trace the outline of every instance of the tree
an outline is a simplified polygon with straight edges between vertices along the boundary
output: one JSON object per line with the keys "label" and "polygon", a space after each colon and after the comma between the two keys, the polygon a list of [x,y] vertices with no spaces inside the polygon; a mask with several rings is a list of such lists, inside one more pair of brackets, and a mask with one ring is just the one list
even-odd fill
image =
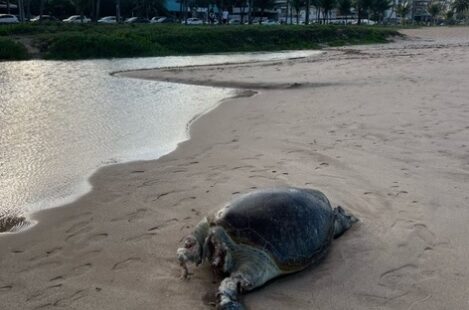
{"label": "tree", "polygon": [[261,13],[261,17],[260,22],[264,16],[264,13],[266,9],[272,9],[275,5],[275,0],[254,0],[254,6],[259,9],[260,9]]}
{"label": "tree", "polygon": [[304,0],[291,0],[291,7],[295,9],[296,17],[296,23],[299,24],[299,19],[300,15],[299,15],[301,10],[304,6]]}
{"label": "tree", "polygon": [[310,7],[311,3],[310,3],[311,1],[309,0],[305,0],[305,24],[308,25],[310,21]]}
{"label": "tree", "polygon": [[372,13],[373,19],[378,20],[376,21],[382,22],[384,18],[384,13],[392,7],[392,3],[391,0],[371,0],[369,9]]}
{"label": "tree", "polygon": [[84,16],[84,12],[87,8],[89,4],[90,3],[86,0],[71,0],[71,2],[75,8],[77,13],[81,16],[81,20],[83,21]]}
{"label": "tree", "polygon": [[41,18],[43,14],[45,5],[45,0],[40,0],[40,3],[39,16]]}
{"label": "tree", "polygon": [[319,23],[320,21],[320,11],[321,9],[320,4],[320,0],[311,0],[311,4],[315,7],[316,13],[316,23]]}
{"label": "tree", "polygon": [[351,14],[352,2],[351,0],[338,0],[337,7],[338,11],[341,16],[345,16],[345,24],[347,24],[347,17]]}
{"label": "tree", "polygon": [[323,21],[325,24],[328,20],[330,12],[336,7],[336,0],[319,0],[319,5],[322,9],[323,17]]}
{"label": "tree", "polygon": [[371,5],[371,1],[373,0],[355,0],[354,5],[355,9],[357,13],[357,24],[361,24],[361,19],[367,17],[367,13]]}
{"label": "tree", "polygon": [[454,0],[452,7],[459,16],[462,16],[465,11],[469,10],[469,0]]}
{"label": "tree", "polygon": [[244,18],[246,14],[247,1],[245,0],[234,0],[234,6],[240,8],[240,14],[241,19],[240,21],[242,25],[244,22]]}
{"label": "tree", "polygon": [[401,23],[405,23],[405,22],[407,16],[410,12],[411,7],[409,3],[407,2],[400,2],[396,7],[396,14],[400,17],[401,21]]}
{"label": "tree", "polygon": [[431,2],[428,7],[427,9],[429,14],[432,16],[432,23],[435,24],[436,22],[436,18],[440,13],[442,10],[440,3],[436,2]]}
{"label": "tree", "polygon": [[445,12],[445,19],[449,21],[451,21],[453,19],[454,15],[454,14],[453,10],[449,9]]}

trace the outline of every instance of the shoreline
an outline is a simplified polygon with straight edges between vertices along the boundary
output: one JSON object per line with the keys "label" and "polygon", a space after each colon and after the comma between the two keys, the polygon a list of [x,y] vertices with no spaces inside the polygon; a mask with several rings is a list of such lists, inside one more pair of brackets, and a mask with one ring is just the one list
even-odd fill
{"label": "shoreline", "polygon": [[[362,222],[335,242],[328,257],[320,266],[275,281],[245,297],[246,304],[253,309],[275,308],[282,309],[326,306],[330,309],[390,308],[435,309],[464,307],[468,271],[464,258],[468,250],[464,236],[459,232],[469,217],[468,211],[462,208],[469,198],[465,194],[467,175],[464,157],[465,116],[469,113],[463,104],[468,95],[460,79],[467,68],[467,40],[448,54],[443,43],[440,48],[406,50],[405,46],[392,50],[382,50],[377,46],[355,47],[351,53],[334,59],[284,61],[271,66],[242,68],[226,65],[220,73],[202,69],[196,76],[190,70],[177,73],[178,77],[187,81],[215,78],[220,81],[261,81],[276,85],[336,82],[333,93],[330,87],[268,89],[255,96],[225,100],[191,124],[189,139],[179,144],[176,150],[155,160],[125,163],[101,168],[91,177],[92,191],[67,207],[46,210],[36,213],[40,223],[24,233],[0,237],[3,251],[0,255],[5,271],[0,278],[0,293],[6,309],[33,309],[60,306],[79,309],[90,307],[104,309],[152,309],[155,305],[173,309],[206,309],[211,299],[210,294],[216,287],[207,268],[198,268],[189,282],[179,280],[180,271],[174,257],[179,240],[209,211],[238,195],[258,187],[285,185],[314,187],[324,191],[334,205],[343,205],[359,216]],[[157,78],[170,78],[173,73],[168,71]],[[440,81],[437,74],[445,74],[445,81]],[[437,210],[443,216],[434,217]]]}
{"label": "shoreline", "polygon": [[224,102],[233,99],[248,97],[256,95],[258,93],[254,91],[233,88],[234,94],[224,98],[212,107],[195,115],[189,120],[185,127],[186,133],[186,138],[176,143],[175,147],[171,151],[156,158],[148,159],[130,160],[109,164],[104,164],[100,166],[85,177],[83,183],[83,188],[87,188],[70,195],[56,200],[61,202],[54,203],[52,207],[37,210],[13,217],[8,217],[1,219],[3,220],[17,222],[5,231],[0,230],[0,239],[5,235],[13,235],[26,233],[40,222],[36,219],[36,215],[42,212],[59,208],[66,208],[79,200],[93,191],[93,185],[91,180],[95,174],[99,173],[101,169],[118,165],[125,165],[129,163],[139,162],[156,161],[160,158],[170,154],[176,150],[179,146],[181,144],[191,139],[190,132],[191,127],[199,118],[215,109]]}

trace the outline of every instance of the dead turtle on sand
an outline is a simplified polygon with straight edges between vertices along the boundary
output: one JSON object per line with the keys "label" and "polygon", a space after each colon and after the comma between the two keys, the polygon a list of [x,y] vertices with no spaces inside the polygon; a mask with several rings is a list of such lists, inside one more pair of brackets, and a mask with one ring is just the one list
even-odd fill
{"label": "dead turtle on sand", "polygon": [[317,190],[288,187],[260,190],[246,194],[231,202],[212,216],[206,217],[198,224],[193,232],[184,238],[184,247],[177,249],[177,257],[184,270],[184,277],[188,276],[187,262],[199,264],[207,260],[218,271],[227,276],[220,284],[217,294],[217,309],[244,309],[238,298],[239,293],[250,291],[261,286],[273,278],[302,270],[324,257],[333,238],[340,236],[358,220],[352,215],[340,207],[333,209],[325,195]]}

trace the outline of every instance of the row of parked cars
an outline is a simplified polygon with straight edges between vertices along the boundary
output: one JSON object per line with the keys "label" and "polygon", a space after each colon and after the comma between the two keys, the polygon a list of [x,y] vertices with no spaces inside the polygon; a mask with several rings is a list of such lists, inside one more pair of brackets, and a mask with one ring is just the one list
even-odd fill
{"label": "row of parked cars", "polygon": [[[133,17],[125,19],[124,23],[134,24],[137,23],[173,23],[177,21],[173,19],[174,18],[157,16],[150,19],[139,17]],[[85,16],[75,15],[74,15],[62,20],[62,22],[67,23],[87,23],[91,22],[91,19]],[[0,14],[0,24],[12,24],[19,23],[19,19],[16,15],[8,14]],[[37,16],[29,20],[31,22],[60,22],[60,20],[53,16],[49,15],[44,15],[40,16]],[[117,18],[114,16],[107,16],[96,21],[101,24],[113,24],[117,23]]]}
{"label": "row of parked cars", "polygon": [[[155,24],[174,23],[178,21],[171,17],[155,16],[154,18],[148,19],[140,17],[133,17],[125,19],[123,23],[134,24],[146,24],[151,23]],[[85,16],[73,15],[61,21],[65,23],[87,23],[91,22],[91,19]],[[19,19],[16,15],[8,14],[0,14],[0,24],[9,24],[18,23]],[[30,19],[30,22],[60,22],[60,20],[53,16],[49,15],[42,15]],[[201,25],[207,23],[202,19],[190,17],[180,23],[182,24],[195,25]],[[280,23],[274,20],[254,18],[252,22],[253,24],[276,25]],[[106,16],[96,21],[100,24],[116,24],[117,20],[116,16]],[[230,19],[228,23],[234,25],[244,24],[238,19]],[[219,23],[215,19],[214,24]]]}

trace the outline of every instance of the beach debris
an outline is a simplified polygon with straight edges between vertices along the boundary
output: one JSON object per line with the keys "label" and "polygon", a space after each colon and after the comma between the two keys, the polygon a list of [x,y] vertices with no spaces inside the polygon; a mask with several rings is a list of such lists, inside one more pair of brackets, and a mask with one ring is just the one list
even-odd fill
{"label": "beach debris", "polygon": [[12,230],[23,225],[26,221],[25,217],[21,216],[6,216],[4,217],[0,216],[0,233],[3,232],[7,232]]}
{"label": "beach debris", "polygon": [[217,273],[224,276],[217,293],[217,309],[244,309],[239,299],[240,293],[250,291],[263,285],[268,281],[281,275],[297,272],[322,259],[326,254],[332,240],[338,237],[359,220],[339,206],[333,209],[325,195],[318,190],[289,187],[281,187],[254,191],[237,198],[214,214],[206,217],[197,225],[192,233],[183,238],[183,246],[177,250],[178,261],[183,271],[182,278],[188,278],[190,274],[187,263],[198,265],[204,262],[210,263]]}

